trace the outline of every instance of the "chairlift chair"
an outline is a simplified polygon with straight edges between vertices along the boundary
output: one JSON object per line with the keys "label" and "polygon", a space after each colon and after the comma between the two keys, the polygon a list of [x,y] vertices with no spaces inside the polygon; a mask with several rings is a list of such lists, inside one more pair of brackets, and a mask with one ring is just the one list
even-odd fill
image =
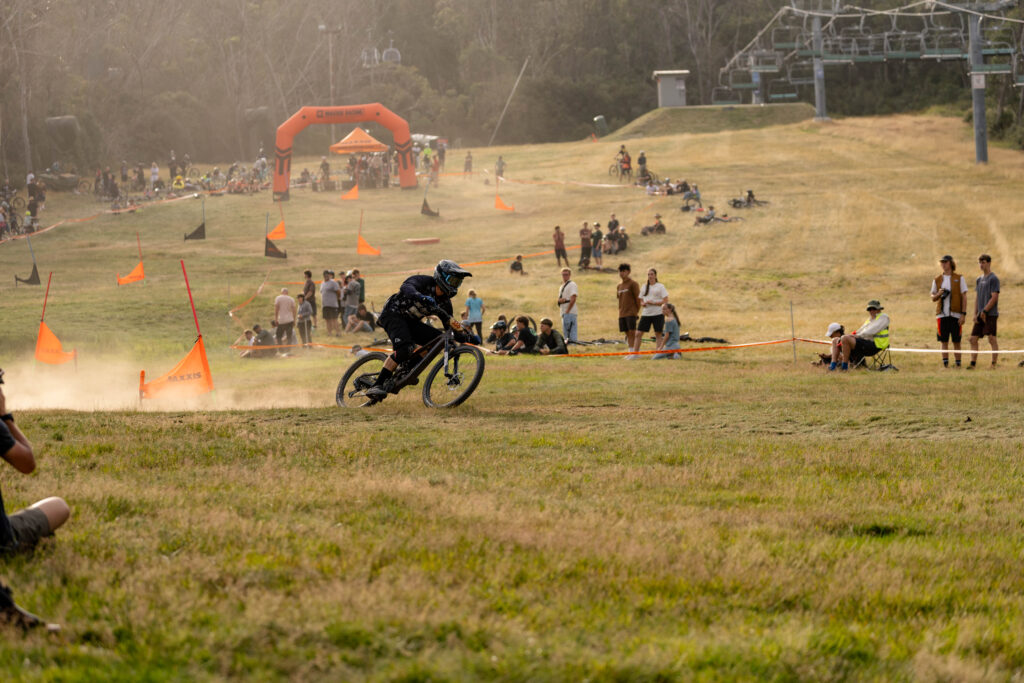
{"label": "chairlift chair", "polygon": [[774,79],[769,83],[768,94],[768,101],[777,103],[786,102],[792,102],[798,100],[798,93],[796,85],[785,79]]}
{"label": "chairlift chair", "polygon": [[927,29],[922,37],[922,44],[921,57],[925,59],[948,60],[960,60],[969,58],[966,39],[962,31],[955,29],[940,28],[942,29]]}
{"label": "chairlift chair", "polygon": [[810,60],[797,60],[789,64],[787,68],[787,80],[794,85],[812,85],[814,82],[814,63]]}
{"label": "chairlift chair", "polygon": [[756,73],[778,73],[781,68],[781,55],[773,51],[767,50],[757,50],[750,53],[750,71]]}
{"label": "chairlift chair", "polygon": [[729,71],[728,84],[730,89],[737,90],[752,90],[757,88],[758,84],[754,82],[753,75],[749,69],[733,69]]}
{"label": "chairlift chair", "polygon": [[983,64],[971,67],[971,73],[978,73],[991,75],[1010,74],[1014,72],[1013,58],[1014,50],[1009,43],[985,40],[983,43],[981,52],[984,60]]}
{"label": "chairlift chair", "polygon": [[790,0],[790,4],[794,9],[808,12],[829,13],[838,13],[840,5],[839,0]]}
{"label": "chairlift chair", "polygon": [[782,51],[795,49],[799,46],[798,39],[800,34],[800,30],[797,26],[783,24],[772,29],[772,49]]}
{"label": "chairlift chair", "polygon": [[813,33],[807,30],[803,30],[798,36],[797,40],[798,44],[796,50],[797,57],[813,57],[820,56],[819,52],[815,50],[814,46]]}
{"label": "chairlift chair", "polygon": [[1013,81],[1015,86],[1024,86],[1024,52],[1017,52],[1013,58]]}
{"label": "chairlift chair", "polygon": [[885,34],[884,39],[884,52],[887,59],[920,59],[922,55],[922,34],[918,32],[898,31],[894,31]]}
{"label": "chairlift chair", "polygon": [[886,57],[885,50],[884,34],[865,33],[852,38],[855,55],[853,61],[861,63],[876,63],[885,61]]}
{"label": "chairlift chair", "polygon": [[732,89],[726,86],[716,86],[712,92],[712,105],[741,105],[743,101],[741,92]]}
{"label": "chairlift chair", "polygon": [[830,36],[823,38],[821,59],[825,65],[850,64],[854,62],[854,58],[856,54],[856,48],[852,38],[839,36]]}

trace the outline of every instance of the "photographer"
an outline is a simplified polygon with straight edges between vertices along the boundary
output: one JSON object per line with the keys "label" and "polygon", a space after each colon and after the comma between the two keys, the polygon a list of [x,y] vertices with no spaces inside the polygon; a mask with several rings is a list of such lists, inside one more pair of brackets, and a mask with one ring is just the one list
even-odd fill
{"label": "photographer", "polygon": [[963,324],[966,318],[968,289],[966,280],[956,271],[956,263],[951,255],[945,255],[939,260],[943,272],[934,279],[931,286],[931,300],[936,303],[937,339],[941,345],[943,367],[949,367],[948,346],[952,337],[956,367],[961,367],[961,341]]}
{"label": "photographer", "polygon": [[[49,536],[69,518],[70,510],[66,502],[58,497],[46,498],[9,516],[5,514],[0,496],[0,552],[10,552],[33,549],[42,537]],[[0,456],[21,473],[29,475],[35,468],[36,464],[32,446],[15,423],[14,417],[7,409],[5,395],[0,387]],[[0,385],[4,382],[0,369]]]}

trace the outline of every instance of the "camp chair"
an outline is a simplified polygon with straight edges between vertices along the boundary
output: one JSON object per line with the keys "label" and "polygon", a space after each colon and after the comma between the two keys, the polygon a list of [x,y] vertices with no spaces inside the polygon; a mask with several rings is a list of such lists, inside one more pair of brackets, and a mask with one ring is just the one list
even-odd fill
{"label": "camp chair", "polygon": [[894,364],[891,357],[890,348],[886,347],[874,355],[870,357],[870,364],[869,369],[876,371],[891,371],[898,372],[898,368]]}

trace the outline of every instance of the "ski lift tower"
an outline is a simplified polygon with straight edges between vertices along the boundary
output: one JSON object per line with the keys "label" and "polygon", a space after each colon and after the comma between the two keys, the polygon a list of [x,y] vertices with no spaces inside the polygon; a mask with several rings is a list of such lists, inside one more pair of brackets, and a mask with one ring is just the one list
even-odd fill
{"label": "ski lift tower", "polygon": [[976,155],[976,163],[988,163],[986,110],[985,99],[986,77],[984,67],[983,41],[980,26],[983,13],[1001,12],[1013,8],[1017,3],[1013,0],[1001,0],[993,2],[973,2],[951,5],[968,16],[970,69],[971,79]]}
{"label": "ski lift tower", "polygon": [[830,120],[827,114],[825,95],[825,76],[823,56],[822,16],[833,17],[840,12],[840,0],[791,0],[791,5],[793,9],[803,13],[805,17],[810,14],[812,19],[811,48],[810,52],[813,66],[813,79],[815,95],[815,121],[826,121]]}

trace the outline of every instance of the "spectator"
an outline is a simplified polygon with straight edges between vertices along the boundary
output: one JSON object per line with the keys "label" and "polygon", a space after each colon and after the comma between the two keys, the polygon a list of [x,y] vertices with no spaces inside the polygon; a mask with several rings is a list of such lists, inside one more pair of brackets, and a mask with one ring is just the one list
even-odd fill
{"label": "spectator", "polygon": [[471,289],[468,293],[468,297],[465,302],[466,324],[471,329],[475,328],[477,336],[482,337],[482,329],[483,315],[486,310],[484,303],[477,295],[476,291]]}
{"label": "spectator", "polygon": [[356,312],[347,318],[347,323],[346,332],[372,332],[376,324],[376,319],[372,312],[368,311],[365,304],[358,304]]}
{"label": "spectator", "polygon": [[341,301],[341,287],[334,278],[334,272],[326,269],[323,273],[323,281],[320,288],[320,293],[322,304],[322,316],[325,322],[328,336],[336,336],[340,335],[339,320]]}
{"label": "spectator", "polygon": [[563,258],[567,268],[569,263],[565,246],[565,234],[561,231],[560,226],[556,225],[553,234],[554,250],[556,257],[556,265],[560,266]]}
{"label": "spectator", "polygon": [[466,156],[464,162],[464,173],[468,175],[472,173],[473,169],[473,160],[471,151],[467,150]]}
{"label": "spectator", "polygon": [[[630,278],[631,268],[628,263],[621,263],[618,268],[621,281],[617,286],[617,292],[619,319],[619,330],[625,334],[627,349],[633,350],[634,346],[639,347],[639,335],[637,331],[637,317],[641,306],[639,284]],[[626,359],[634,359],[634,355],[627,355]]]}
{"label": "spectator", "polygon": [[360,284],[351,270],[345,275],[344,286],[342,292],[342,304],[344,308],[343,323],[347,325],[351,316],[355,315],[357,311],[359,303],[359,294],[361,290]]}
{"label": "spectator", "polygon": [[638,176],[641,177],[648,175],[647,170],[647,158],[644,151],[642,149],[637,160],[638,168]]}
{"label": "spectator", "polygon": [[534,352],[544,355],[564,355],[568,353],[563,335],[553,328],[553,322],[548,318],[543,318],[540,322],[540,331],[534,348]]}
{"label": "spectator", "polygon": [[500,178],[504,178],[506,166],[506,162],[504,161],[502,156],[499,156],[497,161],[495,165],[495,172],[496,176]]}
{"label": "spectator", "polygon": [[615,213],[610,214],[610,219],[607,225],[607,232],[609,236],[614,235],[617,231],[621,223],[617,219]]}
{"label": "spectator", "polygon": [[592,246],[591,237],[592,233],[588,222],[584,221],[579,232],[581,251],[578,267],[585,269],[589,267],[592,250]]}
{"label": "spectator", "polygon": [[578,286],[571,279],[571,270],[567,267],[561,270],[563,283],[560,289],[557,301],[562,317],[564,338],[574,343],[578,341],[578,321],[577,310]]}
{"label": "spectator", "polygon": [[28,203],[26,215],[28,219],[26,227],[29,232],[34,232],[38,226],[38,216],[39,206],[38,195],[31,198]]}
{"label": "spectator", "polygon": [[276,324],[276,341],[279,346],[294,344],[294,327],[297,315],[297,305],[295,300],[290,296],[287,288],[282,288],[280,295],[275,299],[274,310],[274,320]]}
{"label": "spectator", "polygon": [[518,273],[520,275],[524,275],[528,274],[524,271],[522,261],[523,257],[521,254],[516,256],[514,261],[510,265],[510,272],[514,273]]}
{"label": "spectator", "polygon": [[159,168],[156,162],[153,161],[150,168],[150,184],[149,186],[151,190],[157,189],[159,181]]}
{"label": "spectator", "polygon": [[863,359],[874,355],[883,349],[887,348],[889,343],[889,329],[890,321],[888,315],[880,313],[884,308],[877,299],[868,302],[867,308],[870,318],[853,334],[842,335],[838,344],[833,342],[832,358],[829,368],[830,372],[836,370],[840,352],[842,357],[842,370],[848,370],[851,361],[855,367]]}
{"label": "spectator", "polygon": [[621,226],[615,233],[616,253],[624,252],[628,248],[630,236],[628,234],[625,226]]}
{"label": "spectator", "polygon": [[438,153],[433,156],[430,168],[430,181],[435,187],[439,186],[440,164],[440,154]]}
{"label": "spectator", "polygon": [[594,222],[594,226],[592,231],[591,238],[593,247],[592,252],[593,258],[595,263],[595,267],[599,269],[603,268],[602,256],[603,254],[603,246],[602,242],[604,236],[601,230],[601,224],[598,222]]}
{"label": "spectator", "polygon": [[961,349],[962,327],[966,319],[968,287],[966,281],[956,270],[956,265],[952,255],[946,255],[939,259],[943,272],[934,279],[931,288],[931,300],[936,303],[937,339],[941,343],[943,367],[949,367],[948,348],[951,337],[955,350],[955,366],[961,367]]}
{"label": "spectator", "polygon": [[329,190],[334,188],[329,186],[330,176],[330,165],[326,156],[322,156],[320,166],[319,164],[320,186],[322,190]]}
{"label": "spectator", "polygon": [[365,303],[366,288],[365,279],[361,277],[360,270],[354,268],[351,272],[355,280],[359,285],[359,296],[358,303]]}
{"label": "spectator", "polygon": [[[66,522],[70,515],[70,508],[61,497],[48,497],[8,516],[0,499],[0,552],[6,553],[29,550],[35,547],[42,537],[53,535],[54,531]],[[13,415],[8,411],[4,394],[0,387],[0,456],[21,474],[29,474],[35,470],[36,464],[33,447],[15,423]],[[4,372],[0,369],[0,385]]]}
{"label": "spectator", "polygon": [[664,343],[660,348],[663,353],[655,354],[652,359],[679,359],[682,355],[677,351],[681,349],[680,342],[680,325],[674,305],[666,302],[662,307],[662,311],[665,318],[665,328]]}
{"label": "spectator", "polygon": [[[254,331],[250,329],[246,329],[243,334],[243,335],[236,339],[233,346],[242,346],[251,347],[254,345],[255,337]],[[247,348],[239,351],[239,358],[253,358],[251,348]]]}
{"label": "spectator", "polygon": [[514,335],[508,330],[508,326],[504,316],[500,316],[499,318],[491,327],[492,332],[487,341],[489,343],[493,342],[495,345],[495,352],[506,351],[512,347],[516,341]]}
{"label": "spectator", "polygon": [[316,308],[306,299],[304,294],[300,294],[297,298],[298,307],[297,314],[297,325],[303,346],[309,346],[312,342],[312,335],[311,320]]}
{"label": "spectator", "polygon": [[[258,324],[254,324],[252,328],[254,335],[252,346],[257,347],[271,347],[275,345],[275,339],[273,335]],[[270,348],[254,348],[250,355],[253,358],[260,358],[271,357],[275,355],[274,349]]]}
{"label": "spectator", "polygon": [[311,320],[313,329],[317,328],[317,316],[316,285],[312,278],[312,274],[310,270],[304,271],[303,296],[305,300],[312,308]]}
{"label": "spectator", "polygon": [[662,217],[660,213],[656,213],[654,217],[655,221],[652,225],[643,227],[641,231],[641,235],[644,236],[658,234],[666,234],[666,227],[661,219]]}
{"label": "spectator", "polygon": [[974,323],[971,334],[970,341],[972,352],[972,357],[969,368],[973,369],[976,365],[979,343],[981,336],[987,336],[989,341],[992,352],[991,369],[997,368],[998,344],[997,340],[998,304],[1000,289],[1000,280],[991,270],[991,256],[983,253],[979,258],[979,264],[982,274],[976,281],[976,299]]}
{"label": "spectator", "polygon": [[537,342],[537,337],[529,328],[529,319],[525,316],[520,316],[516,318],[516,328],[513,333],[514,339],[510,345],[504,345],[498,353],[502,355],[516,355],[520,353],[528,353],[533,352]]}
{"label": "spectator", "polygon": [[643,307],[636,334],[633,351],[638,353],[643,333],[649,332],[653,325],[657,342],[656,348],[660,350],[664,342],[663,333],[665,320],[662,308],[668,301],[668,293],[666,287],[658,281],[656,269],[652,268],[648,271],[647,280],[640,296],[640,302]]}

